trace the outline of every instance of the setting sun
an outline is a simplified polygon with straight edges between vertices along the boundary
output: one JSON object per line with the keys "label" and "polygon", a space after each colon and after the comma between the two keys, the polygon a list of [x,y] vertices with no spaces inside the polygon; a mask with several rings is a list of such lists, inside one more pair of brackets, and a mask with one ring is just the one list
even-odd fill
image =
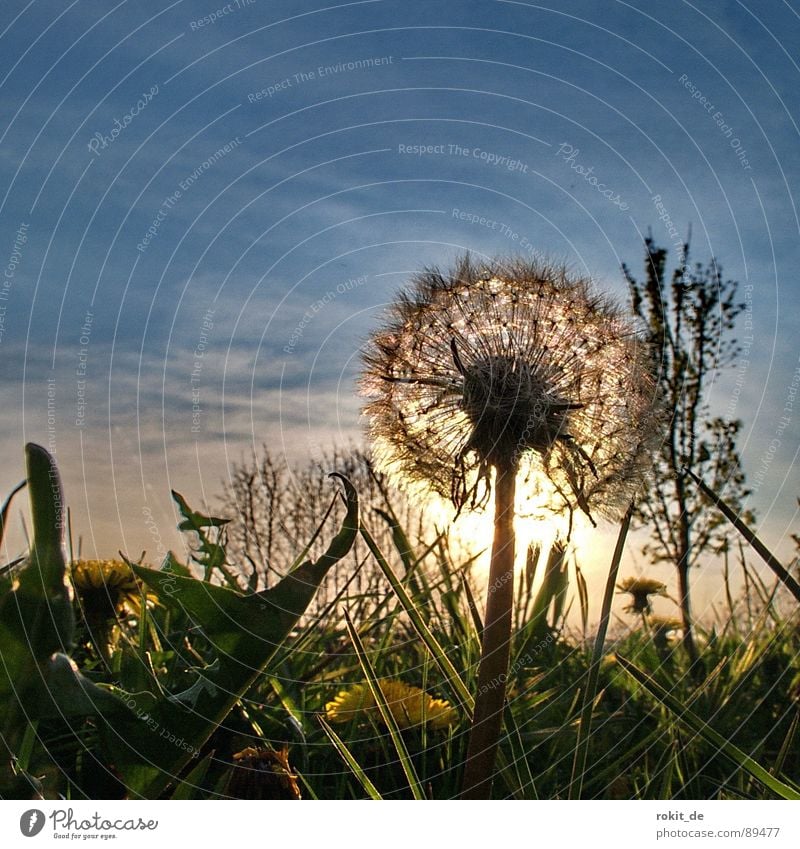
{"label": "setting sun", "polygon": [[[553,502],[552,495],[547,492],[548,481],[542,475],[532,487],[529,473],[525,485],[518,484],[514,524],[516,539],[515,572],[525,568],[527,550],[532,546],[538,547],[545,560],[555,540],[568,541],[569,552],[578,556],[585,571],[592,572],[595,565],[607,565],[607,558],[598,555],[605,549],[597,541],[605,535],[602,528],[595,528],[581,511],[574,511],[571,521],[568,515],[556,515],[547,509]],[[491,510],[486,508],[461,513],[455,520],[453,506],[436,497],[430,497],[427,512],[436,528],[449,531],[449,538],[454,551],[467,556],[476,556],[475,576],[487,577],[489,568],[489,552],[493,531],[493,516]]]}

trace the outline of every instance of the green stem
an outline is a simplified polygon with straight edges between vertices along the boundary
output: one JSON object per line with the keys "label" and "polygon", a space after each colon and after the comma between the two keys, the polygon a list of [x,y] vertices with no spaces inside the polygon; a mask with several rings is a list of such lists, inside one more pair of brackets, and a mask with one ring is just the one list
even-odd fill
{"label": "green stem", "polygon": [[490,799],[494,765],[502,726],[506,681],[509,664],[512,616],[515,540],[513,521],[517,464],[512,463],[496,467],[494,537],[490,563],[489,584],[476,698],[465,766],[461,797],[465,799]]}
{"label": "green stem", "polygon": [[631,503],[622,521],[608,575],[601,610],[601,617],[594,643],[591,664],[588,671],[586,687],[583,694],[583,701],[573,759],[572,775],[568,789],[568,799],[581,798],[584,777],[586,770],[592,721],[592,712],[598,689],[600,667],[605,649],[605,642],[611,615],[611,608],[625,543],[634,508]]}
{"label": "green stem", "polygon": [[692,471],[687,469],[686,472],[698,486],[706,497],[713,502],[723,514],[756,551],[799,602],[800,600],[800,584],[785,568],[731,507],[696,475]]}

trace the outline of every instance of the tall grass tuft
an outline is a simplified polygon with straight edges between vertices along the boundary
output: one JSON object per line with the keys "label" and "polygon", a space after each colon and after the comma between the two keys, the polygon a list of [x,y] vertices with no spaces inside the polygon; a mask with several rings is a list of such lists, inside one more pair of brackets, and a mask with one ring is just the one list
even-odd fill
{"label": "tall grass tuft", "polygon": [[[33,520],[31,550],[0,569],[0,685],[1,795],[5,798],[168,798],[451,799],[461,796],[484,623],[475,605],[471,557],[455,553],[438,530],[421,537],[398,518],[404,511],[385,493],[364,504],[350,485],[341,480],[343,515],[334,510],[318,538],[327,542],[266,591],[246,588],[249,564],[230,559],[213,521],[181,499],[180,521],[195,543],[196,560],[182,564],[170,553],[158,569],[134,562],[84,561],[79,569],[64,553],[65,498],[53,459],[39,446],[28,446],[26,484]],[[492,796],[513,799],[796,799],[800,791],[800,631],[796,601],[780,581],[770,586],[743,560],[748,581],[739,595],[732,583],[714,621],[698,627],[698,646],[706,673],[697,681],[679,641],[680,622],[634,610],[628,624],[616,623],[611,609],[627,526],[624,522],[607,577],[605,599],[598,605],[579,580],[565,590],[560,552],[529,565],[530,589],[515,594],[514,618],[520,625],[511,642]],[[324,575],[343,567],[357,539],[380,578],[371,607],[362,609],[345,588],[310,617],[304,613]],[[574,629],[557,598],[577,594],[583,623],[601,620],[597,634]],[[98,588],[84,572],[106,579],[109,606],[89,606],[81,594]],[[393,528],[379,545],[369,519]]]}

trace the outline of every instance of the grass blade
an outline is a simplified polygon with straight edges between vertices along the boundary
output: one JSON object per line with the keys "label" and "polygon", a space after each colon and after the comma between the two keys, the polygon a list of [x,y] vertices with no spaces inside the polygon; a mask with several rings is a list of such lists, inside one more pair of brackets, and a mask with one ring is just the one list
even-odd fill
{"label": "grass blade", "polygon": [[20,490],[26,486],[27,482],[26,480],[20,483],[13,489],[0,509],[0,545],[2,542],[6,525],[8,512],[14,497]]}
{"label": "grass blade", "polygon": [[800,712],[795,712],[791,722],[790,727],[784,739],[775,764],[772,769],[772,773],[777,776],[783,769],[787,756],[792,749],[800,721]]}
{"label": "grass blade", "polygon": [[474,699],[448,657],[428,627],[400,581],[380,551],[371,535],[362,523],[359,530],[366,543],[388,580],[401,605],[409,617],[420,638],[431,653],[437,665],[464,707],[471,712],[474,705]]}
{"label": "grass blade", "polygon": [[568,798],[580,797],[582,789],[587,760],[593,708],[598,686],[599,673],[610,617],[613,598],[621,559],[633,511],[633,504],[631,504],[622,521],[610,567],[604,595],[600,622],[595,640],[591,664],[587,677],[587,682],[583,697],[583,701],[574,756],[572,774],[569,786]]}
{"label": "grass blade", "polygon": [[176,800],[188,800],[207,797],[201,785],[214,758],[215,752],[211,751],[190,771],[186,778],[180,781],[171,795],[171,799]]}
{"label": "grass blade", "polygon": [[358,634],[349,616],[345,610],[344,614],[349,635],[354,647],[361,666],[384,723],[389,732],[414,798],[418,800],[424,800],[425,796],[415,769],[394,717],[379,684],[377,675]]}
{"label": "grass blade", "polygon": [[342,758],[348,766],[364,790],[372,800],[382,800],[382,797],[377,789],[367,776],[345,744],[328,723],[325,718],[320,715],[318,719],[324,731]]}
{"label": "grass blade", "polygon": [[800,602],[800,585],[761,541],[727,504],[696,475],[692,471],[687,469],[686,473],[694,480],[701,490],[734,526],[767,564],[795,597]]}
{"label": "grass blade", "polygon": [[712,728],[700,717],[690,710],[647,674],[629,661],[618,655],[616,660],[624,670],[680,721],[742,769],[767,789],[784,799],[800,800],[800,791],[785,783],[772,774],[744,752]]}

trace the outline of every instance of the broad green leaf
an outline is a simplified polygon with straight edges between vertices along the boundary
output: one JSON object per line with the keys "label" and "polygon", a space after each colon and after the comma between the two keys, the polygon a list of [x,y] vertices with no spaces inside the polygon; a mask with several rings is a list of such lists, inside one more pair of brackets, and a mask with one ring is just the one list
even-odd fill
{"label": "broad green leaf", "polygon": [[226,566],[226,551],[219,538],[213,540],[209,538],[206,529],[223,527],[231,520],[208,516],[192,510],[180,494],[173,490],[172,495],[177,504],[184,519],[178,526],[178,530],[196,533],[199,541],[199,547],[197,551],[192,553],[192,557],[196,562],[204,567],[206,581],[210,581],[215,570],[219,571],[232,590],[241,590],[235,575]]}
{"label": "broad green leaf", "polygon": [[16,574],[16,583],[0,600],[0,733],[13,740],[26,723],[25,716],[20,711],[20,702],[26,702],[28,690],[41,681],[50,658],[56,652],[70,650],[74,626],[74,620],[63,545],[64,531],[64,502],[60,478],[55,462],[46,449],[29,443],[26,447],[27,482],[31,508],[33,535],[29,554]]}
{"label": "broad green leaf", "polygon": [[113,716],[128,713],[129,710],[121,700],[106,688],[101,688],[82,675],[73,661],[64,654],[56,653],[41,668],[42,677],[36,681],[29,693],[28,715],[41,719],[89,716],[103,716],[104,719],[113,721]]}
{"label": "broad green leaf", "polygon": [[305,562],[274,587],[260,593],[244,594],[189,577],[133,565],[134,570],[164,605],[180,608],[216,649],[217,660],[198,672],[194,684],[181,693],[159,700],[150,708],[137,707],[136,715],[105,729],[104,736],[114,755],[114,762],[131,792],[149,798],[158,796],[196,754],[236,703],[267,668],[270,661],[306,609],[323,578],[330,568],[349,552],[358,530],[358,498],[351,484],[342,477],[346,492],[347,512],[341,527],[325,553],[315,562]]}
{"label": "broad green leaf", "polygon": [[168,551],[163,560],[160,571],[166,573],[174,574],[185,577],[192,577],[192,572],[188,567],[177,559],[172,551]]}
{"label": "broad green leaf", "polygon": [[182,531],[198,531],[201,529],[215,527],[221,527],[229,523],[232,520],[218,517],[208,516],[191,509],[182,495],[175,490],[171,490],[172,497],[176,502],[180,512],[184,519],[178,526],[178,529]]}

